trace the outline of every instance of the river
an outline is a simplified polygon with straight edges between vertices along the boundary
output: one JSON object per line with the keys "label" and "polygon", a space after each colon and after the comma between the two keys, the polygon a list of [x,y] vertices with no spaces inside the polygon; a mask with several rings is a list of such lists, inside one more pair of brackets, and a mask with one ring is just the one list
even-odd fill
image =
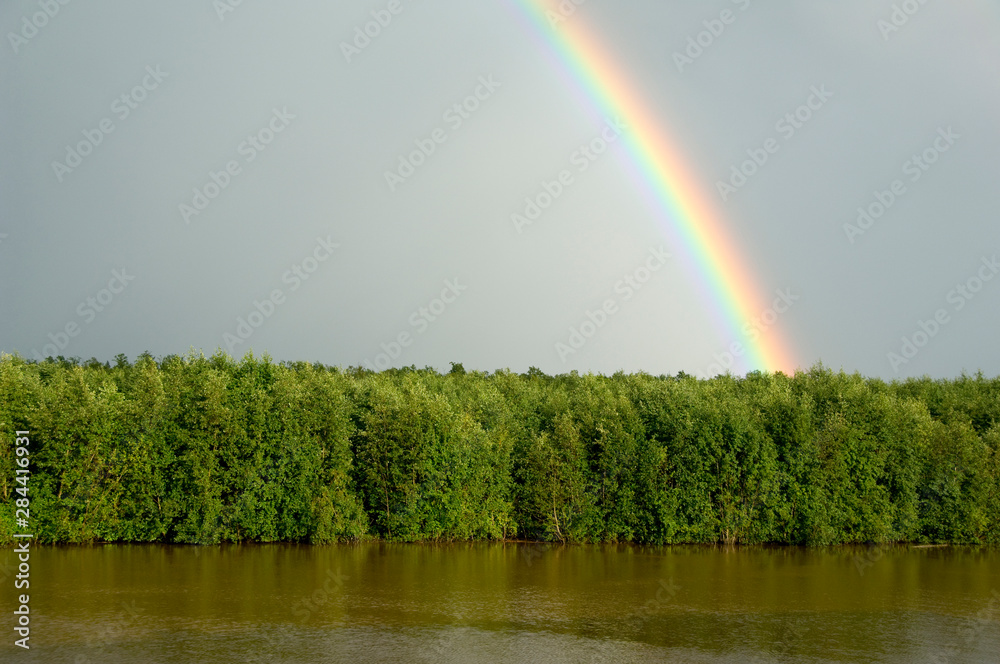
{"label": "river", "polygon": [[[882,662],[991,663],[1000,662],[1000,550],[953,547],[840,547],[836,548],[679,546],[658,548],[620,545],[571,546],[525,543],[416,545],[369,543],[356,545],[233,545],[218,547],[135,545],[33,548],[31,556],[31,650],[13,647],[14,632],[0,650],[2,661],[82,664],[89,662],[593,662]],[[11,578],[4,581],[5,608],[15,603]]]}

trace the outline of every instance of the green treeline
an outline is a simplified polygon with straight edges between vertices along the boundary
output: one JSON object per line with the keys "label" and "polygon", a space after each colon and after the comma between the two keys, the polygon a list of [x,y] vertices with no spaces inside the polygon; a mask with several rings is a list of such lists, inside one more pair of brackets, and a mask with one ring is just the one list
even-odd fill
{"label": "green treeline", "polygon": [[376,537],[403,541],[532,538],[567,541],[791,543],[817,545],[856,542],[1000,543],[1000,378],[917,379],[891,383],[816,367],[793,375],[755,373],[701,380],[685,375],[561,375],[467,372],[457,364],[448,375],[412,368],[377,373],[247,357],[237,362],[225,355],[154,358],[145,353],[132,364],[119,355],[117,366],[61,359],[37,363],[4,354],[0,360],[0,541],[10,543],[15,527],[15,430],[31,431],[30,528],[42,542],[123,542],[336,541]]}

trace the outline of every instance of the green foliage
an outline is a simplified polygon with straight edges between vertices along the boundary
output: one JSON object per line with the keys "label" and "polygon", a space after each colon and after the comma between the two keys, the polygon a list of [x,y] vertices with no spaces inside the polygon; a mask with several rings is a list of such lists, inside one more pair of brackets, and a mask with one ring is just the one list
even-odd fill
{"label": "green foliage", "polygon": [[953,381],[914,380],[890,384],[817,366],[793,376],[761,373],[699,381],[688,375],[546,375],[534,367],[524,374],[467,371],[457,362],[447,374],[411,367],[378,373],[299,363],[276,364],[267,357],[187,354],[156,360],[145,352],[132,363],[122,354],[113,364],[59,359],[38,363],[5,354],[0,360],[0,540],[9,544],[15,532],[15,430],[31,431],[31,528],[42,542],[330,542],[375,537],[404,541],[530,538],[577,542],[693,542],[830,544],[867,542],[1000,543],[1000,380],[965,376]]}
{"label": "green foliage", "polygon": [[455,411],[443,395],[430,392],[422,375],[410,373],[391,380],[378,379],[365,385],[357,418],[358,430],[353,447],[358,463],[358,486],[375,533],[384,537],[404,540],[501,538],[506,534],[510,523],[509,490],[509,450],[502,432],[487,432],[471,414]]}

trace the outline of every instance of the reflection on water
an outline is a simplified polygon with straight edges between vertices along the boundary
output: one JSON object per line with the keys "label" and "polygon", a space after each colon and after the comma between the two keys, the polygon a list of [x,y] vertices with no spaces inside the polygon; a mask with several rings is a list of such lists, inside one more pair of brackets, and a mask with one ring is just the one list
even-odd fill
{"label": "reflection on water", "polygon": [[[528,544],[403,545],[378,543],[350,546],[251,545],[210,548],[149,545],[34,549],[31,562],[32,651],[3,646],[3,660],[31,662],[464,662],[468,661],[635,662],[999,662],[1000,654],[1000,551],[958,548],[766,548],[587,546]],[[8,579],[3,588],[4,607],[13,605],[14,591]]]}

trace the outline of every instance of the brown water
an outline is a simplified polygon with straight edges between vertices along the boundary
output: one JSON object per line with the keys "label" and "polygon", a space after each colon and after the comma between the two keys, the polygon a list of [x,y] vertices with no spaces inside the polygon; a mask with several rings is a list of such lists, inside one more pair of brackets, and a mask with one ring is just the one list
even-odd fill
{"label": "brown water", "polygon": [[205,547],[117,546],[33,549],[31,557],[31,651],[13,647],[13,580],[3,580],[5,642],[0,645],[0,662],[501,662],[875,662],[1000,663],[1000,551],[957,548],[764,548],[585,546],[520,544],[402,545],[368,544],[318,547],[287,545]]}

